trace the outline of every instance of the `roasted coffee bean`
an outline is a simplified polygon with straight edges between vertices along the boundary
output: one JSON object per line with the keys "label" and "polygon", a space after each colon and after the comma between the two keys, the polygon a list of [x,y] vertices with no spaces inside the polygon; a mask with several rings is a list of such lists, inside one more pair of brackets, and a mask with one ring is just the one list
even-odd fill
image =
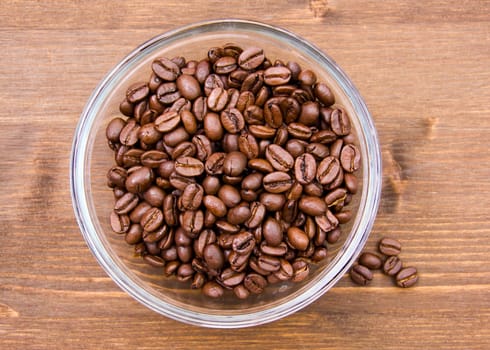
{"label": "roasted coffee bean", "polygon": [[175,170],[178,174],[182,176],[189,177],[201,175],[204,171],[204,164],[199,160],[195,158],[191,157],[181,157],[175,161]]}
{"label": "roasted coffee bean", "polygon": [[[166,147],[174,147],[178,145],[183,142],[187,141],[190,139],[190,135],[187,133],[183,127],[179,127],[163,135],[163,146]],[[166,149],[167,153],[171,154],[174,151],[171,149]]]}
{"label": "roasted coffee bean", "polygon": [[138,243],[141,242],[142,238],[143,230],[141,226],[141,225],[133,223],[129,228],[125,236],[125,240],[127,244],[134,245]]}
{"label": "roasted coffee bean", "polygon": [[344,188],[338,188],[334,190],[329,192],[324,198],[324,200],[328,207],[334,207],[344,202],[347,196],[347,190]]}
{"label": "roasted coffee bean", "polygon": [[155,207],[161,207],[165,196],[165,192],[157,186],[150,186],[142,195],[144,200],[148,203]]}
{"label": "roasted coffee bean", "polygon": [[294,170],[295,178],[301,185],[306,185],[312,182],[317,174],[317,167],[315,159],[310,153],[305,153],[296,158],[294,165]]}
{"label": "roasted coffee bean", "polygon": [[381,239],[378,245],[378,248],[381,253],[387,256],[395,256],[400,254],[401,250],[401,246],[400,242],[392,238],[386,237],[382,239]]}
{"label": "roasted coffee bean", "polygon": [[247,158],[245,154],[240,152],[231,152],[226,155],[224,159],[223,166],[223,170],[224,174],[231,176],[238,176],[245,170],[247,163]]}
{"label": "roasted coffee bean", "polygon": [[408,288],[413,286],[418,282],[418,278],[417,269],[413,267],[407,267],[400,270],[396,276],[396,282],[398,286],[404,288]]}
{"label": "roasted coffee bean", "polygon": [[210,229],[206,229],[201,232],[196,240],[195,239],[193,244],[195,255],[201,258],[202,258],[204,254],[204,250],[207,245],[214,243],[217,241],[215,232],[214,231]]}
{"label": "roasted coffee bean", "polygon": [[251,273],[247,275],[246,276],[243,283],[246,289],[250,291],[251,293],[256,294],[261,294],[264,290],[267,284],[267,282],[264,277],[258,274],[254,273]]}
{"label": "roasted coffee bean", "polygon": [[181,225],[184,230],[191,236],[195,236],[202,230],[204,223],[204,216],[201,210],[194,211],[188,210],[182,214],[181,219]]}
{"label": "roasted coffee bean", "polygon": [[115,210],[111,212],[110,217],[110,224],[113,231],[120,234],[125,233],[129,230],[131,224],[129,216],[123,213],[119,213]]}
{"label": "roasted coffee bean", "polygon": [[217,244],[213,243],[214,244],[209,244],[204,248],[203,255],[204,259],[206,263],[211,269],[215,269],[218,270],[222,268],[225,260],[224,257],[223,253],[221,249]]}
{"label": "roasted coffee bean", "polygon": [[259,147],[257,141],[253,135],[249,133],[245,132],[242,132],[239,137],[238,140],[238,145],[240,152],[242,152],[249,159],[254,159],[258,157],[259,155]]}
{"label": "roasted coffee bean", "polygon": [[281,194],[277,194],[265,192],[260,195],[259,200],[266,208],[267,210],[272,212],[279,211],[282,209],[286,201],[285,195]]}
{"label": "roasted coffee bean", "polygon": [[312,135],[312,131],[309,127],[304,124],[300,123],[291,123],[287,126],[287,130],[290,135],[295,138],[302,140],[308,140]]}
{"label": "roasted coffee bean", "polygon": [[343,169],[347,172],[351,173],[359,169],[360,165],[360,153],[356,146],[352,144],[346,144],[342,149],[340,157],[340,162]]}
{"label": "roasted coffee bean", "polygon": [[143,192],[151,186],[153,179],[154,181],[154,176],[153,171],[149,168],[143,166],[129,174],[125,182],[125,186],[128,191],[132,193],[139,193]]}
{"label": "roasted coffee bean", "polygon": [[265,58],[263,49],[256,47],[249,47],[242,52],[238,58],[238,63],[240,67],[246,70],[252,70],[258,68],[263,62]]}
{"label": "roasted coffee bean", "polygon": [[397,274],[402,268],[402,262],[398,256],[389,256],[386,260],[383,265],[383,272],[389,276],[393,276]]}
{"label": "roasted coffee bean", "polygon": [[353,215],[352,211],[347,209],[348,210],[344,210],[335,213],[335,216],[340,224],[344,224],[351,220],[351,219]]}
{"label": "roasted coffee bean", "polygon": [[141,218],[146,211],[152,207],[152,205],[144,201],[142,201],[134,207],[131,211],[129,215],[131,222],[135,223],[139,223],[141,220]]}
{"label": "roasted coffee bean", "polygon": [[206,281],[206,278],[204,273],[196,273],[193,278],[193,280],[190,287],[192,289],[201,289]]}
{"label": "roasted coffee bean", "polygon": [[150,91],[148,84],[144,82],[139,82],[134,84],[129,87],[126,93],[126,97],[128,101],[129,102],[133,104],[134,104],[141,101],[147,97]]}
{"label": "roasted coffee bean", "polygon": [[313,156],[318,160],[322,160],[331,154],[328,147],[327,146],[320,143],[311,143],[306,146],[306,152],[307,152]]}
{"label": "roasted coffee bean", "polygon": [[273,167],[277,170],[286,172],[293,168],[294,164],[294,159],[285,149],[280,146],[272,144],[267,147],[265,155],[267,159]]}
{"label": "roasted coffee bean", "polygon": [[[164,105],[170,105],[177,101],[181,96],[180,92],[177,87],[176,83],[172,82],[168,82],[160,85],[157,90],[156,93],[157,98],[160,103]],[[178,111],[172,110],[170,111],[178,113]]]}
{"label": "roasted coffee bean", "polygon": [[184,263],[179,266],[176,272],[177,280],[182,281],[180,282],[188,281],[192,279],[195,272],[192,267],[190,263]]}
{"label": "roasted coffee bean", "polygon": [[219,115],[215,113],[207,113],[205,117],[204,116],[204,121],[203,126],[205,135],[212,141],[218,141],[222,139],[224,134],[224,130],[222,124],[221,124]]}
{"label": "roasted coffee bean", "polygon": [[227,105],[229,96],[228,95],[227,91],[221,87],[217,87],[213,89],[212,89],[207,99],[207,105],[210,110],[217,112],[222,111],[225,107]]}
{"label": "roasted coffee bean", "polygon": [[222,297],[224,293],[224,289],[217,283],[213,281],[207,281],[203,286],[201,290],[204,295],[211,298],[218,298]]}
{"label": "roasted coffee bean", "polygon": [[292,139],[288,140],[285,146],[285,149],[294,157],[292,158],[296,158],[300,156],[304,153],[305,153],[305,147],[307,143],[301,140],[295,139]]}
{"label": "roasted coffee bean", "polygon": [[344,175],[344,179],[345,185],[350,193],[353,194],[357,193],[358,187],[358,183],[357,178],[354,174],[350,173],[345,173]]}
{"label": "roasted coffee bean", "polygon": [[168,81],[175,81],[180,73],[180,69],[178,65],[170,60],[166,58],[161,58],[154,61],[152,65],[152,70],[157,76],[163,80]]}
{"label": "roasted coffee bean", "polygon": [[235,134],[241,131],[245,126],[245,122],[244,118],[242,114],[238,109],[234,108],[230,108],[225,110],[221,112],[220,119],[223,126],[226,131],[230,133]]}
{"label": "roasted coffee bean", "polygon": [[129,119],[125,126],[122,129],[119,135],[119,139],[120,143],[127,146],[131,146],[135,145],[138,141],[138,134],[140,127],[134,119]]}
{"label": "roasted coffee bean", "polygon": [[293,274],[292,281],[295,282],[300,282],[304,280],[308,277],[310,270],[309,265],[305,260],[299,259],[295,259],[292,264],[293,270]]}
{"label": "roasted coffee bean", "polygon": [[283,116],[279,104],[274,103],[269,101],[265,104],[263,112],[264,114],[264,119],[268,126],[275,129],[279,128],[282,125],[283,121]]}
{"label": "roasted coffee bean", "polygon": [[203,162],[204,162],[210,157],[213,152],[213,151],[210,140],[204,135],[197,135],[192,138],[192,142],[196,147],[196,154],[197,158]]}
{"label": "roasted coffee bean", "polygon": [[215,176],[206,176],[203,181],[202,183],[202,187],[203,187],[205,193],[209,195],[213,195],[217,193],[221,185],[220,182],[219,178]]}
{"label": "roasted coffee bean", "polygon": [[244,206],[245,205],[239,205],[235,207],[228,210],[227,217],[227,221],[233,225],[237,225],[245,223],[251,216],[251,211],[248,205]]}
{"label": "roasted coffee bean", "polygon": [[342,233],[341,229],[337,227],[337,228],[334,229],[328,232],[327,233],[327,242],[331,244],[334,244],[339,240]]}
{"label": "roasted coffee bean", "polygon": [[286,67],[270,67],[264,71],[264,82],[268,85],[274,86],[286,84],[288,83],[291,77],[291,71]]}
{"label": "roasted coffee bean", "polygon": [[250,232],[244,231],[233,237],[231,248],[233,249],[233,251],[241,255],[247,255],[252,252],[252,251],[255,246],[255,242],[256,244],[254,237]]}
{"label": "roasted coffee bean", "polygon": [[353,282],[354,282],[359,285],[366,285],[370,283],[373,278],[373,275],[370,269],[362,265],[355,264],[351,269],[350,272],[350,276]]}
{"label": "roasted coffee bean", "polygon": [[374,253],[369,252],[365,252],[360,255],[360,256],[358,260],[359,264],[364,266],[372,270],[380,269],[383,264],[383,263],[380,257]]}
{"label": "roasted coffee bean", "polygon": [[231,56],[224,56],[215,61],[213,66],[215,73],[220,74],[228,74],[235,70],[236,69],[238,65],[237,64],[236,58],[235,58]]}
{"label": "roasted coffee bean", "polygon": [[249,91],[250,91],[254,94],[255,94],[260,90],[263,85],[264,81],[264,77],[263,73],[255,72],[250,74],[249,74],[244,80],[241,87],[240,92]]}
{"label": "roasted coffee bean", "polygon": [[181,96],[191,101],[195,99],[201,95],[201,90],[200,85],[197,79],[191,75],[184,74],[177,77],[176,84]]}
{"label": "roasted coffee bean", "polygon": [[182,203],[183,209],[188,210],[197,210],[201,204],[203,199],[204,193],[203,187],[198,184],[192,183],[187,185],[182,194],[180,198]]}
{"label": "roasted coffee bean", "polygon": [[106,128],[106,137],[108,141],[113,142],[115,143],[120,142],[120,134],[126,124],[126,122],[121,118],[116,117],[110,121]]}
{"label": "roasted coffee bean", "polygon": [[152,255],[146,254],[147,255],[143,255],[143,260],[149,264],[150,265],[156,267],[162,267],[165,265],[165,261],[159,256]]}
{"label": "roasted coffee bean", "polygon": [[145,212],[141,219],[140,223],[143,228],[145,232],[151,232],[157,230],[162,224],[164,219],[163,214],[161,210],[155,207],[153,207]]}
{"label": "roasted coffee bean", "polygon": [[340,163],[338,159],[331,156],[328,157],[321,161],[317,168],[317,172],[316,177],[319,182],[324,185],[331,183],[338,175],[340,171]]}
{"label": "roasted coffee bean", "polygon": [[260,250],[263,254],[271,256],[276,256],[280,257],[285,255],[288,249],[288,248],[285,242],[281,242],[280,244],[276,246],[272,246],[268,245],[266,241],[263,241],[260,246]]}
{"label": "roasted coffee bean", "polygon": [[313,216],[325,215],[327,210],[327,206],[325,202],[321,198],[312,196],[304,196],[300,198],[298,204],[298,208],[303,212],[308,215]]}
{"label": "roasted coffee bean", "polygon": [[336,140],[337,138],[336,134],[329,130],[321,130],[317,132],[316,132],[311,136],[310,141],[316,143],[327,144],[332,142]]}
{"label": "roasted coffee bean", "polygon": [[327,210],[325,215],[315,216],[315,221],[318,226],[323,230],[327,232],[331,231],[337,227],[339,223],[338,220],[333,213],[329,210]]}
{"label": "roasted coffee bean", "polygon": [[322,83],[317,83],[314,88],[314,92],[315,96],[324,106],[328,107],[334,104],[335,102],[335,98],[333,93],[329,87],[326,84]]}
{"label": "roasted coffee bean", "polygon": [[221,272],[220,277],[219,275],[219,280],[223,286],[227,288],[234,287],[242,283],[245,277],[245,273],[243,272],[237,272],[231,269],[232,268],[227,268]]}
{"label": "roasted coffee bean", "polygon": [[225,216],[227,212],[227,208],[223,201],[219,198],[213,195],[207,195],[203,197],[203,203],[208,210],[214,215],[217,217],[223,217]]}
{"label": "roasted coffee bean", "polygon": [[269,161],[265,159],[257,158],[259,159],[253,159],[249,160],[248,165],[250,169],[254,170],[259,171],[263,173],[268,173],[274,171],[274,169]]}
{"label": "roasted coffee bean", "polygon": [[343,136],[347,135],[351,132],[351,128],[350,119],[344,109],[334,109],[331,114],[330,117],[330,124],[333,132],[339,136]]}
{"label": "roasted coffee bean", "polygon": [[195,74],[194,74],[196,78],[200,84],[203,84],[208,75],[211,73],[211,65],[209,61],[204,59],[200,61],[199,61],[197,65],[195,70]]}
{"label": "roasted coffee bean", "polygon": [[196,146],[192,143],[188,141],[184,141],[176,146],[173,150],[171,155],[174,160],[179,158],[182,157],[193,157],[195,156],[197,151]]}
{"label": "roasted coffee bean", "polygon": [[193,101],[192,108],[192,112],[196,118],[197,121],[202,121],[207,112],[207,98],[203,96],[200,96]]}
{"label": "roasted coffee bean", "polygon": [[288,173],[279,171],[278,171],[267,174],[263,179],[263,186],[265,190],[271,193],[282,193],[287,191],[291,188],[293,181]]}
{"label": "roasted coffee bean", "polygon": [[303,251],[307,249],[309,243],[309,239],[305,232],[300,229],[297,227],[290,227],[287,232],[287,236],[289,244],[295,249],[302,251]]}
{"label": "roasted coffee bean", "polygon": [[204,91],[206,96],[210,95],[212,90],[216,88],[224,88],[224,84],[220,77],[216,74],[209,74],[205,80],[204,85]]}
{"label": "roasted coffee bean", "polygon": [[233,288],[233,292],[235,296],[239,299],[245,299],[249,297],[250,293],[246,287],[242,284],[239,284]]}
{"label": "roasted coffee bean", "polygon": [[226,184],[222,186],[221,187],[218,192],[218,196],[228,208],[230,208],[234,207],[240,203],[241,199],[239,191],[234,187]]}
{"label": "roasted coffee bean", "polygon": [[250,190],[258,190],[262,186],[262,182],[264,175],[260,173],[252,173],[242,179],[241,186],[243,189]]}
{"label": "roasted coffee bean", "polygon": [[250,215],[249,219],[245,221],[245,226],[252,229],[258,227],[262,222],[266,214],[266,209],[264,205],[262,203],[254,201],[250,205]]}
{"label": "roasted coffee bean", "polygon": [[195,134],[197,131],[197,121],[195,116],[191,111],[187,110],[180,111],[180,115],[181,121],[185,130],[188,134]]}
{"label": "roasted coffee bean", "polygon": [[257,259],[257,263],[260,268],[265,271],[270,272],[275,272],[279,270],[280,268],[280,259],[277,257],[264,254],[261,254]]}
{"label": "roasted coffee bean", "polygon": [[283,241],[283,231],[279,221],[274,218],[268,217],[264,222],[262,226],[262,233],[266,243],[270,246],[275,247],[280,245]]}
{"label": "roasted coffee bean", "polygon": [[108,184],[109,187],[119,187],[123,188],[125,186],[125,182],[128,176],[126,169],[116,166],[110,169],[107,174]]}
{"label": "roasted coffee bean", "polygon": [[179,124],[180,122],[180,116],[177,112],[171,111],[167,111],[169,112],[165,112],[161,115],[155,120],[155,129],[161,133],[165,133],[175,129]]}

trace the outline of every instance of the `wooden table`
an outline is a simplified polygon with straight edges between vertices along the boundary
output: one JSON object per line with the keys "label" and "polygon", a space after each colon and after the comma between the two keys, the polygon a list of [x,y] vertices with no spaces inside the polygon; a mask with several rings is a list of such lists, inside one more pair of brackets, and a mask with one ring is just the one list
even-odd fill
{"label": "wooden table", "polygon": [[[366,1],[350,0],[270,1],[129,1],[118,4],[104,1],[11,1],[0,2],[0,200],[0,349],[218,349],[282,348],[317,349],[324,348],[401,349],[488,349],[490,345],[490,146],[490,3],[486,1]],[[100,79],[135,46],[160,33],[194,21],[229,16],[261,20],[296,32],[329,53],[354,81],[367,102],[379,131],[384,163],[384,184],[380,211],[367,247],[371,249],[384,234],[396,237],[404,244],[403,259],[420,270],[419,286],[406,290],[394,287],[389,279],[377,272],[371,287],[357,287],[346,277],[318,301],[294,315],[265,326],[231,331],[205,329],[181,324],[150,311],[120,290],[98,265],[79,232],[71,206],[68,175],[71,138],[86,100]]]}

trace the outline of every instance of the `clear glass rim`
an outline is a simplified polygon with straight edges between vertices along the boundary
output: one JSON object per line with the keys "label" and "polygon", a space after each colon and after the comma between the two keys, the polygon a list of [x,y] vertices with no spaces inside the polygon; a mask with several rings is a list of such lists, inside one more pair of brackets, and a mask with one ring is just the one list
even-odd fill
{"label": "clear glass rim", "polygon": [[[167,317],[189,324],[214,328],[236,328],[252,326],[271,322],[291,314],[309,305],[325,293],[343,276],[362,250],[372,228],[378,210],[381,193],[381,157],[377,133],[368,109],[358,91],[347,76],[328,55],[306,40],[284,29],[254,21],[235,19],[224,19],[199,22],[181,27],[154,37],[136,48],[108,73],[92,93],[82,113],[73,138],[70,168],[70,183],[73,209],[82,234],[87,244],[99,263],[110,277],[125,291],[145,306]],[[160,47],[171,41],[200,32],[231,30],[256,31],[290,43],[320,63],[337,82],[345,94],[350,100],[363,130],[362,141],[366,146],[369,157],[363,157],[364,186],[358,218],[363,218],[354,223],[355,231],[344,244],[342,254],[338,254],[327,269],[283,303],[261,311],[228,315],[218,315],[193,311],[165,302],[134,283],[117,265],[102,243],[92,222],[89,206],[88,184],[85,177],[87,159],[89,155],[88,141],[90,126],[94,122],[97,110],[111,81],[143,53]]]}

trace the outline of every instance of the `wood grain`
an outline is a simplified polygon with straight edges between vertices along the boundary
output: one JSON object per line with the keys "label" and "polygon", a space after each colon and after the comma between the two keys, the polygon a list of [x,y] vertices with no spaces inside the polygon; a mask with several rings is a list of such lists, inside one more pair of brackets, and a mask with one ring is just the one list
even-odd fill
{"label": "wood grain", "polygon": [[[0,3],[0,148],[0,195],[2,206],[0,213],[0,348],[9,349],[137,349],[172,348],[176,349],[251,348],[352,349],[362,348],[397,349],[401,348],[488,349],[490,342],[490,217],[490,159],[488,143],[490,135],[490,3],[486,1],[361,1],[357,0],[265,1],[164,1],[139,0],[108,3],[104,1],[31,1],[4,1]],[[81,110],[94,87],[107,71],[137,45],[159,33],[194,21],[227,17],[250,18],[281,26],[310,40],[334,58],[354,81],[367,103],[378,128],[383,153],[384,181],[381,209],[367,247],[373,249],[378,239],[386,234],[402,240],[404,261],[420,269],[420,285],[410,290],[397,289],[378,272],[370,288],[355,287],[347,277],[314,304],[289,317],[261,327],[229,331],[205,329],[184,325],[153,313],[122,292],[101,269],[83,241],[71,209],[68,172],[71,141]]]}

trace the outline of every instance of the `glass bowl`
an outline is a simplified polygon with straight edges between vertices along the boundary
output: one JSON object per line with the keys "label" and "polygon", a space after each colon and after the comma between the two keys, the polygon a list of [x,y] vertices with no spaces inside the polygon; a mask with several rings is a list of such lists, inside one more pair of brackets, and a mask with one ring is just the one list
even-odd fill
{"label": "glass bowl", "polygon": [[[110,71],[94,90],[81,115],[73,140],[70,177],[73,206],[81,231],[90,249],[107,274],[125,291],[147,307],[170,318],[190,324],[216,328],[235,328],[257,325],[273,321],[291,314],[308,305],[323,295],[344,275],[361,251],[373,225],[379,204],[381,188],[381,159],[376,130],[364,101],[350,80],[331,58],[307,41],[288,31],[269,25],[250,21],[230,19],[204,22],[189,25],[160,35],[139,46]],[[362,164],[359,172],[360,188],[349,205],[355,214],[350,222],[343,227],[343,236],[335,245],[329,245],[329,257],[321,263],[312,266],[309,277],[300,283],[285,282],[269,285],[261,295],[253,295],[245,300],[236,299],[232,292],[218,299],[208,298],[199,291],[191,290],[188,284],[164,276],[162,270],[147,265],[121,237],[113,232],[108,221],[114,202],[113,193],[107,186],[106,172],[114,163],[113,151],[109,149],[105,136],[105,128],[112,118],[120,115],[119,106],[129,85],[139,81],[147,81],[151,72],[151,62],[157,57],[168,57],[183,56],[189,59],[200,59],[205,57],[209,48],[232,42],[243,47],[252,46],[262,47],[270,60],[296,61],[304,68],[310,68],[317,74],[318,80],[327,83],[335,94],[337,104],[342,105],[350,115],[352,125],[362,157]]]}

